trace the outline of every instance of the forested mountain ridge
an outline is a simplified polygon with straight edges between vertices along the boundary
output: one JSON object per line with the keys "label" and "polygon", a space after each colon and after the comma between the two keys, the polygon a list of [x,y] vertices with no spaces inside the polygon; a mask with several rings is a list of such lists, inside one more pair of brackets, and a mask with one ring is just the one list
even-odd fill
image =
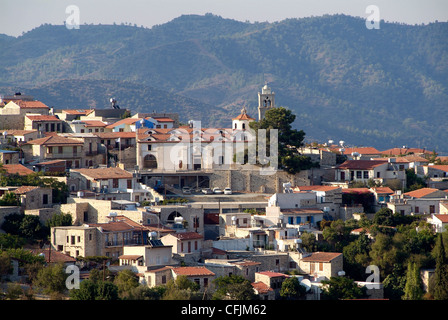
{"label": "forested mountain ridge", "polygon": [[[32,94],[49,105],[62,108],[88,106],[107,107],[108,97],[117,97],[121,106],[136,111],[180,112],[182,120],[198,119],[211,126],[229,126],[231,120],[245,103],[250,115],[256,118],[257,94],[266,81],[276,94],[276,105],[290,108],[297,116],[295,127],[305,130],[308,140],[343,140],[352,145],[372,145],[380,149],[405,145],[448,152],[448,133],[446,129],[448,100],[448,22],[414,26],[381,21],[380,29],[368,30],[364,19],[340,15],[285,20],[273,23],[256,23],[240,22],[208,14],[203,16],[193,15],[182,16],[164,24],[148,28],[119,25],[81,25],[79,30],[69,30],[62,26],[43,25],[19,37],[0,36],[0,86]],[[3,88],[0,93],[12,93]]]}

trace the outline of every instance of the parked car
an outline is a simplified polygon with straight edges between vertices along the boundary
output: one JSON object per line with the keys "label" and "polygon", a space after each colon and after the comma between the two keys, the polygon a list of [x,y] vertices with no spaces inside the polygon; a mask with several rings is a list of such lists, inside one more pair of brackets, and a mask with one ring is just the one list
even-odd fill
{"label": "parked car", "polygon": [[209,188],[203,188],[202,191],[202,193],[207,194],[211,194],[214,192]]}
{"label": "parked car", "polygon": [[191,194],[191,189],[188,187],[183,187],[182,190],[183,194]]}
{"label": "parked car", "polygon": [[222,194],[223,192],[220,188],[216,187],[214,188],[213,189],[213,193],[218,194]]}
{"label": "parked car", "polygon": [[228,195],[232,194],[232,192],[231,188],[225,188],[224,190],[224,194]]}

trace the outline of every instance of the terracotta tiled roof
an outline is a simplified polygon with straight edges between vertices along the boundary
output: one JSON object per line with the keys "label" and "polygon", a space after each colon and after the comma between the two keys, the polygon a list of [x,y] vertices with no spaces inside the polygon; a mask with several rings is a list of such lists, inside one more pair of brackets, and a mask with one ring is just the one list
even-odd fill
{"label": "terracotta tiled roof", "polygon": [[255,119],[249,116],[245,113],[243,113],[241,114],[235,118],[231,119],[234,120],[255,120]]}
{"label": "terracotta tiled roof", "polygon": [[81,141],[73,139],[63,137],[56,135],[52,135],[46,137],[29,141],[25,144],[32,145],[40,145],[51,146],[70,145],[81,145],[82,147],[83,143]]}
{"label": "terracotta tiled roof", "polygon": [[66,110],[62,110],[63,114],[64,113],[75,115],[86,115],[94,111],[93,109],[70,109]]}
{"label": "terracotta tiled roof", "polygon": [[117,258],[119,259],[135,260],[137,260],[143,257],[142,255],[122,255]]}
{"label": "terracotta tiled roof", "polygon": [[263,271],[261,272],[257,272],[260,274],[265,275],[269,277],[282,277],[287,278],[291,276],[285,274],[271,271]]}
{"label": "terracotta tiled roof", "polygon": [[114,167],[116,168],[107,168],[85,169],[72,169],[72,171],[78,172],[86,176],[90,177],[94,179],[130,179],[134,176],[133,175],[127,171],[120,168]]}
{"label": "terracotta tiled roof", "polygon": [[366,155],[366,154],[370,155],[375,154],[380,154],[380,150],[379,152],[376,148],[370,147],[346,147],[344,153],[345,155],[349,155],[353,152],[357,152],[362,155]]}
{"label": "terracotta tiled roof", "polygon": [[376,167],[383,165],[387,163],[387,161],[375,160],[348,160],[338,166],[337,165],[337,169],[344,169],[363,170],[370,170]]}
{"label": "terracotta tiled roof", "polygon": [[438,189],[430,188],[423,188],[416,190],[405,193],[403,194],[410,197],[419,198],[424,197],[431,194],[439,191]]}
{"label": "terracotta tiled roof", "polygon": [[25,109],[35,108],[43,108],[48,109],[50,108],[40,101],[34,100],[36,101],[27,101],[21,100],[17,100],[13,102],[21,108],[27,108]]}
{"label": "terracotta tiled roof", "polygon": [[427,166],[428,170],[430,168],[432,168],[442,171],[448,172],[448,165],[434,165],[430,166]]}
{"label": "terracotta tiled roof", "polygon": [[448,223],[448,215],[446,214],[435,214],[434,216],[438,218],[442,223]]}
{"label": "terracotta tiled roof", "polygon": [[328,252],[312,252],[310,256],[303,258],[302,261],[309,262],[329,262],[334,259],[342,255],[342,253]]}
{"label": "terracotta tiled roof", "polygon": [[52,263],[56,263],[61,262],[65,263],[70,262],[76,262],[76,259],[72,257],[61,252],[55,251],[57,250],[43,249],[30,249],[31,252],[35,255],[43,254],[45,258],[45,261]]}
{"label": "terracotta tiled roof", "polygon": [[384,194],[384,193],[387,194],[393,194],[394,192],[393,190],[388,187],[375,187],[377,188],[372,188],[376,193],[381,194],[379,193]]}
{"label": "terracotta tiled roof", "polygon": [[200,234],[196,232],[181,232],[172,234],[174,236],[178,239],[181,240],[199,239],[203,239],[203,235]]}
{"label": "terracotta tiled roof", "polygon": [[107,124],[101,121],[97,120],[83,120],[84,124],[85,122],[85,127],[106,127],[107,125]]}
{"label": "terracotta tiled roof", "polygon": [[7,130],[6,129],[7,135],[20,136],[37,132],[37,130]]}
{"label": "terracotta tiled roof", "polygon": [[195,266],[193,267],[174,267],[172,268],[173,272],[177,275],[194,276],[213,276],[216,274],[202,266]]}
{"label": "terracotta tiled roof", "polygon": [[344,188],[343,190],[342,188],[342,193],[370,193],[371,191],[370,189],[366,188]]}
{"label": "terracotta tiled roof", "polygon": [[22,186],[13,191],[14,193],[19,194],[24,194],[30,191],[37,189],[39,189],[39,187],[37,186]]}
{"label": "terracotta tiled roof", "polygon": [[107,126],[106,128],[114,128],[120,125],[125,124],[133,124],[138,121],[142,119],[140,118],[124,118],[126,119],[122,119],[114,123]]}
{"label": "terracotta tiled roof", "polygon": [[431,154],[432,152],[428,150],[417,148],[394,148],[386,150],[380,152],[381,154],[386,155],[403,155],[411,153],[418,154]]}
{"label": "terracotta tiled roof", "polygon": [[4,164],[3,167],[9,175],[10,174],[27,175],[33,173],[34,171],[20,164]]}
{"label": "terracotta tiled roof", "polygon": [[222,250],[218,248],[212,247],[212,254],[219,255],[226,255],[227,253],[227,251]]}
{"label": "terracotta tiled roof", "polygon": [[170,118],[164,117],[151,117],[156,120],[158,121],[156,122],[174,122],[174,120]]}
{"label": "terracotta tiled roof", "polygon": [[38,121],[36,122],[43,121],[62,121],[57,116],[53,115],[27,115],[26,117],[31,120],[34,121]]}
{"label": "terracotta tiled roof", "polygon": [[263,282],[259,281],[257,282],[255,282],[251,283],[252,287],[260,294],[265,294],[271,291],[273,291],[273,289]]}

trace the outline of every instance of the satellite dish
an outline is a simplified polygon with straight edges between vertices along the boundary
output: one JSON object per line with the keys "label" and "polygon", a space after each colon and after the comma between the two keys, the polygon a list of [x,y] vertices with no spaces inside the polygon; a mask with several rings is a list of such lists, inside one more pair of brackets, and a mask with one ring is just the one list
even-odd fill
{"label": "satellite dish", "polygon": [[352,157],[359,157],[360,155],[361,154],[357,152],[353,152],[351,153]]}
{"label": "satellite dish", "polygon": [[310,291],[311,287],[311,283],[310,280],[306,279],[305,279],[301,281],[300,280],[300,284],[306,288],[306,292]]}
{"label": "satellite dish", "polygon": [[330,145],[334,143],[334,140],[328,140],[328,142]]}
{"label": "satellite dish", "polygon": [[341,140],[340,142],[339,140],[339,143],[342,147],[344,145],[345,141]]}

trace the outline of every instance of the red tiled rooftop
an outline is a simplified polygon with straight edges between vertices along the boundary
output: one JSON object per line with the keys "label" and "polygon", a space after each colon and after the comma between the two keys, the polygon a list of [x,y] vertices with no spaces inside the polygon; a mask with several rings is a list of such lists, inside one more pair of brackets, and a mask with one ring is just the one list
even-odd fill
{"label": "red tiled rooftop", "polygon": [[27,175],[33,173],[34,171],[20,164],[5,164],[2,166],[4,170],[5,169],[8,174]]}
{"label": "red tiled rooftop", "polygon": [[78,172],[86,176],[90,177],[94,179],[132,179],[133,175],[129,172],[120,168],[116,167],[114,168],[107,168],[85,169],[72,169],[72,171]]}
{"label": "red tiled rooftop", "polygon": [[366,154],[370,155],[375,154],[380,154],[380,151],[375,148],[371,147],[345,147],[344,150],[345,148],[344,154],[347,155],[351,155],[352,152],[357,152],[361,155],[366,155]]}
{"label": "red tiled rooftop", "polygon": [[13,102],[21,108],[31,109],[32,108],[43,108],[48,109],[50,108],[40,101],[35,100],[33,101],[17,100]]}
{"label": "red tiled rooftop", "polygon": [[260,294],[265,294],[271,291],[273,291],[273,289],[263,282],[259,281],[257,282],[255,282],[251,283],[252,287]]}
{"label": "red tiled rooftop", "polygon": [[438,218],[442,223],[448,223],[448,215],[446,214],[435,214],[434,216]]}
{"label": "red tiled rooftop", "polygon": [[426,196],[435,192],[439,191],[438,189],[430,188],[423,188],[419,189],[405,193],[403,194],[410,197],[419,198]]}
{"label": "red tiled rooftop", "polygon": [[265,275],[269,277],[283,277],[287,278],[290,276],[282,273],[281,273],[270,271],[263,271],[261,272],[257,272],[260,274]]}
{"label": "red tiled rooftop", "polygon": [[180,240],[201,239],[204,238],[202,237],[204,236],[196,232],[180,232],[178,233],[171,234]]}
{"label": "red tiled rooftop", "polygon": [[191,267],[172,267],[173,272],[177,275],[194,276],[213,276],[216,274],[202,266],[193,266]]}
{"label": "red tiled rooftop", "polygon": [[39,189],[39,187],[37,186],[21,186],[12,192],[15,192],[13,193],[20,194],[24,194],[30,191],[37,189]]}
{"label": "red tiled rooftop", "polygon": [[302,261],[311,262],[329,262],[334,259],[342,255],[342,253],[330,252],[312,252],[310,256],[303,258]]}
{"label": "red tiled rooftop", "polygon": [[378,166],[379,166],[383,165],[387,163],[387,160],[348,160],[338,166],[337,165],[337,169],[343,169],[362,170],[370,170]]}
{"label": "red tiled rooftop", "polygon": [[35,255],[43,254],[45,258],[45,261],[52,263],[56,263],[61,262],[65,263],[70,262],[76,262],[76,259],[68,255],[61,252],[55,251],[57,250],[43,249],[29,249],[29,251]]}
{"label": "red tiled rooftop", "polygon": [[57,116],[53,115],[27,115],[26,117],[31,120],[34,121],[62,121]]}
{"label": "red tiled rooftop", "polygon": [[29,141],[25,144],[32,145],[42,145],[51,146],[70,145],[78,145],[82,146],[83,144],[81,141],[60,136],[56,135],[52,135],[46,137]]}

